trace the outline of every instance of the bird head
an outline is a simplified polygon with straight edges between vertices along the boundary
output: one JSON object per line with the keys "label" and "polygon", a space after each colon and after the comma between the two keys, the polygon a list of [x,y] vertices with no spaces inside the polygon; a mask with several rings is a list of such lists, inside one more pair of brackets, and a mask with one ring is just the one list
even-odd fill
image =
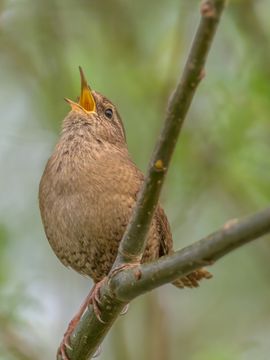
{"label": "bird head", "polygon": [[[102,142],[106,141],[112,143],[126,143],[125,132],[121,118],[114,104],[103,95],[91,89],[87,82],[86,78],[81,67],[79,67],[81,80],[81,92],[77,102],[75,102],[69,99],[65,99],[71,107],[71,111],[63,123],[69,123],[69,129],[73,123],[75,129],[81,125],[84,125],[87,131],[97,140]],[[68,121],[72,117],[72,122]]]}

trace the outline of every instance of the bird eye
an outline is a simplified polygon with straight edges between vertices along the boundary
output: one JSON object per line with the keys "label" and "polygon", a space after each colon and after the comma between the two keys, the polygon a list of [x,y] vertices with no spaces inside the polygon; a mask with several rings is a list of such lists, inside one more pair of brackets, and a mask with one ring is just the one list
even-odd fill
{"label": "bird eye", "polygon": [[113,110],[110,108],[105,109],[105,113],[104,111],[106,117],[110,119],[112,118],[113,114]]}

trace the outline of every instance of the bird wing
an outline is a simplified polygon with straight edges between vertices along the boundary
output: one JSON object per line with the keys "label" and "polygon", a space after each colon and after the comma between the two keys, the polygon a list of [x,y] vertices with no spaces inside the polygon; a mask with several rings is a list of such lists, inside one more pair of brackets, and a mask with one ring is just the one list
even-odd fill
{"label": "bird wing", "polygon": [[173,252],[173,242],[169,222],[166,215],[164,211],[160,205],[158,205],[156,211],[155,218],[156,216],[156,221],[158,226],[158,230],[160,235],[159,240],[160,238],[159,257],[170,254]]}

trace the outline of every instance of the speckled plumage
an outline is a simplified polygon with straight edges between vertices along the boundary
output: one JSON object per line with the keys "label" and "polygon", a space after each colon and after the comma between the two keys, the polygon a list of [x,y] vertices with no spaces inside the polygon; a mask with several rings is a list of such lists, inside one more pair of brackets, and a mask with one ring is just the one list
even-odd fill
{"label": "speckled plumage", "polygon": [[[71,110],[64,120],[60,138],[51,157],[48,161],[40,183],[39,198],[42,219],[47,237],[52,248],[63,264],[72,268],[82,274],[90,276],[96,283],[107,275],[115,259],[119,243],[129,220],[139,190],[143,180],[143,175],[132,161],[127,148],[124,129],[119,115],[114,105],[107,99],[99,93],[91,91],[96,103],[96,113],[88,113],[79,108]],[[172,253],[172,237],[166,216],[162,208],[158,206],[149,231],[146,248],[142,261],[146,262],[151,261],[165,254]],[[206,271],[201,270],[176,282],[176,286],[197,286],[197,280],[208,276]],[[105,112],[109,107],[113,114],[111,119],[106,117]]]}

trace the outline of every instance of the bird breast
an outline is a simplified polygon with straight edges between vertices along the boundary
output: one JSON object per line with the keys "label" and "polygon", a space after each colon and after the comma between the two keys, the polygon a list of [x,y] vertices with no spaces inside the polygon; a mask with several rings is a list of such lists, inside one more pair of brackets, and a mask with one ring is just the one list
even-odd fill
{"label": "bird breast", "polygon": [[139,172],[124,151],[98,143],[94,144],[85,143],[82,145],[77,139],[68,145],[58,144],[54,153],[47,163],[40,185],[40,208],[46,234],[50,244],[58,257],[65,265],[73,267],[77,271],[87,274],[97,280],[100,275],[95,273],[96,269],[103,273],[107,270],[100,265],[95,264],[97,258],[107,266],[111,266],[120,241],[129,219],[141,181]]}

